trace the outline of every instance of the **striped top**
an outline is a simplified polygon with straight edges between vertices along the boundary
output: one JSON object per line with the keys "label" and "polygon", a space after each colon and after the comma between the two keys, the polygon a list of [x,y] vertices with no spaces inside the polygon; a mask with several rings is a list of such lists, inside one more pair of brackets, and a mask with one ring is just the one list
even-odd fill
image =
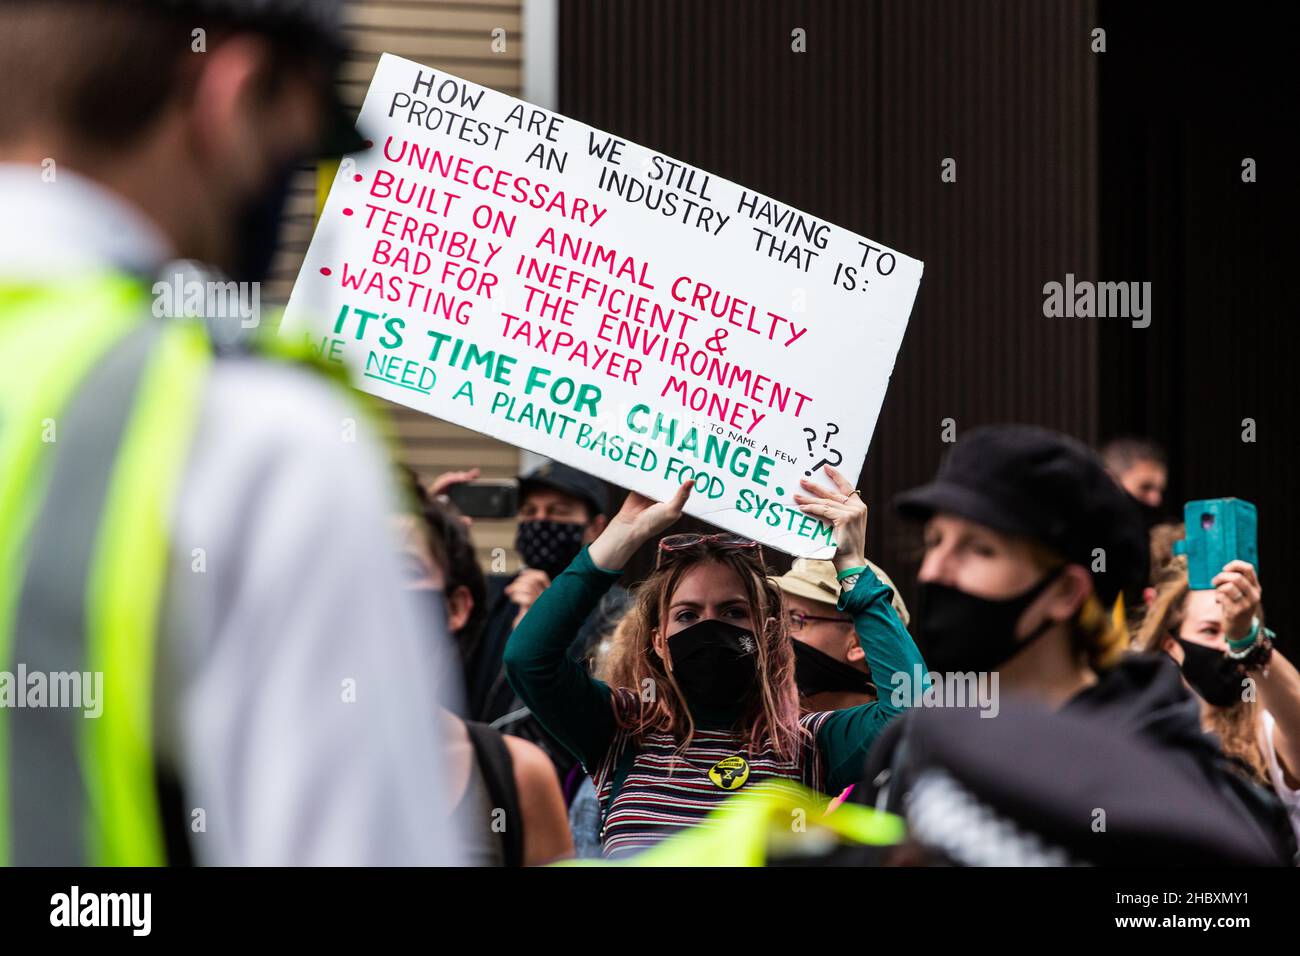
{"label": "striped top", "polygon": [[[811,733],[795,761],[780,760],[768,745],[746,753],[742,734],[734,730],[696,729],[688,749],[678,754],[678,741],[667,732],[646,733],[610,811],[609,802],[620,757],[627,746],[637,746],[627,731],[619,731],[614,745],[593,774],[604,822],[602,833],[603,856],[610,858],[629,855],[654,845],[686,827],[700,825],[706,816],[736,792],[717,786],[709,776],[710,769],[727,758],[740,756],[747,762],[749,773],[744,788],[770,779],[789,779],[819,791],[825,790],[826,770],[815,734],[829,713],[806,714],[800,722]],[[639,703],[635,693],[625,688],[614,690],[612,703],[616,711],[633,714]]]}
{"label": "striped top", "polygon": [[[710,770],[722,760],[742,756],[751,766],[743,786],[778,778],[797,781],[824,793],[837,793],[861,778],[869,748],[889,721],[899,714],[911,696],[886,693],[898,676],[925,670],[924,662],[890,601],[892,591],[868,568],[837,605],[851,615],[880,697],[877,701],[844,710],[806,715],[801,721],[812,735],[793,762],[778,762],[768,747],[759,745],[751,756],[743,751],[740,734],[730,730],[697,730],[683,760],[671,760],[677,744],[666,734],[646,734],[608,818],[604,851],[607,856],[624,855],[651,845],[700,820],[738,788],[724,789],[709,779]],[[571,565],[540,595],[510,635],[503,661],[509,682],[547,731],[570,751],[592,775],[603,805],[608,804],[620,756],[628,746],[629,735],[617,717],[640,705],[640,697],[630,689],[615,689],[591,676],[583,664],[573,660],[567,651],[583,624],[621,574],[596,567],[585,547]],[[729,786],[736,780],[723,767],[716,778]]]}

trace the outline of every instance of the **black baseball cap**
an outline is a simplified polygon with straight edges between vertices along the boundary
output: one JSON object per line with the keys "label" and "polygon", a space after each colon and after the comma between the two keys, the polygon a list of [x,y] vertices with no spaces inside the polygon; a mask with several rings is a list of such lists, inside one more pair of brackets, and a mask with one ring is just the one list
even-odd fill
{"label": "black baseball cap", "polygon": [[[341,63],[349,47],[342,26],[343,0],[116,0],[167,10],[178,15],[210,16],[237,27],[282,34],[286,33],[301,39],[304,45],[316,45],[330,65],[332,74]],[[332,79],[326,91],[325,125],[316,155],[321,158],[337,158],[366,148],[367,140],[356,128],[354,112],[343,103]]]}
{"label": "black baseball cap", "polygon": [[[949,513],[1001,531],[1031,538],[1092,572],[1096,594],[1109,605],[1121,591],[1134,601],[1146,582],[1149,557],[1148,541],[1142,516],[1131,499],[1106,471],[1098,456],[1081,442],[1051,430],[1034,426],[1006,424],[977,427],[962,437],[946,455],[933,481],[897,496],[895,506],[903,517],[922,521],[939,512]],[[1104,548],[1104,571],[1092,571],[1096,548]]]}
{"label": "black baseball cap", "polygon": [[519,477],[520,501],[532,488],[544,488],[560,492],[579,499],[589,506],[593,515],[607,515],[609,510],[608,493],[604,482],[573,467],[555,462],[548,462]]}

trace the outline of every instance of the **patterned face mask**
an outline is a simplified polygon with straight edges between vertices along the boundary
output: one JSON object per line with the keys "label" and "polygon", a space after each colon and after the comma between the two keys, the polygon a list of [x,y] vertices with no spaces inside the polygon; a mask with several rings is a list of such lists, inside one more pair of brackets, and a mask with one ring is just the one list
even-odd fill
{"label": "patterned face mask", "polygon": [[517,530],[515,546],[527,566],[544,572],[553,580],[577,557],[583,546],[583,537],[587,529],[585,524],[540,519],[520,522]]}

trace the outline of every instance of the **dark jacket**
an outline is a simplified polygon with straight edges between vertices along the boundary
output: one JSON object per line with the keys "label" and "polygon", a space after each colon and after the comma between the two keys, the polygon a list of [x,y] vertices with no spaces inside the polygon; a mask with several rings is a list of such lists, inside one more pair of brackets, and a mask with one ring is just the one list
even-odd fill
{"label": "dark jacket", "polygon": [[[571,798],[581,780],[576,759],[545,730],[524,704],[507,681],[503,666],[503,657],[519,608],[503,593],[515,575],[487,575],[487,613],[481,637],[465,667],[466,691],[470,719],[491,724],[501,731],[536,744],[550,757],[565,791],[566,801]],[[586,619],[569,649],[569,656],[576,662],[586,664],[600,640],[611,634],[633,599],[627,589],[615,584]]]}
{"label": "dark jacket", "polygon": [[[1200,701],[1185,687],[1177,666],[1165,654],[1132,655],[1065,704],[1060,715],[1089,722],[1104,736],[1119,735],[1140,745],[1160,764],[1158,775],[1175,775],[1232,817],[1249,842],[1274,846],[1279,861],[1296,859],[1295,838],[1283,807],[1271,790],[1253,783],[1238,763],[1223,754],[1215,737],[1202,731]],[[956,777],[976,781],[977,799],[999,812],[1019,818],[1031,829],[1051,812],[1025,806],[1025,792],[1034,791],[1036,800],[1065,802],[1079,796],[1062,792],[1054,797],[1051,786],[1042,786],[1043,778],[1058,774],[1063,761],[1087,764],[1099,756],[1079,746],[1080,736],[1069,737],[1076,752],[1063,754],[1050,747],[1050,737],[1028,729],[1027,709],[1018,708],[1014,716],[1006,706],[995,720],[1008,735],[997,754],[955,743],[951,753],[939,758]],[[854,791],[853,800],[905,813],[909,788],[917,776],[919,762],[935,760],[933,749],[925,757],[908,755],[909,720],[924,714],[905,717],[887,730],[869,756],[864,783]],[[1096,777],[1114,800],[1116,793],[1136,803],[1161,799],[1145,788],[1143,773],[1107,766]],[[1000,753],[1009,741],[1015,741],[1015,756],[1004,765]],[[978,717],[969,723],[972,743],[982,729]],[[955,722],[945,730],[960,733],[961,729]],[[996,762],[997,774],[984,772]]]}
{"label": "dark jacket", "polygon": [[[506,644],[512,632],[519,607],[505,595],[505,588],[518,576],[490,574],[485,579],[487,588],[486,601],[488,609],[481,635],[465,667],[466,691],[470,719],[491,723],[523,706],[506,680],[502,664]],[[570,657],[577,662],[587,662],[599,641],[610,634],[630,605],[631,595],[628,589],[615,585],[586,620],[570,648]]]}

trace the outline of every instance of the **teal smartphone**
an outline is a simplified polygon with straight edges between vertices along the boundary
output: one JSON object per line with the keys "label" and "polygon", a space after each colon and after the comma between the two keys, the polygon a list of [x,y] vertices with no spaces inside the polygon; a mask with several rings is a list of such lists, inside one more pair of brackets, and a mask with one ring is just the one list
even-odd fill
{"label": "teal smartphone", "polygon": [[1212,579],[1232,560],[1245,560],[1259,572],[1257,545],[1257,509],[1252,503],[1237,497],[1188,501],[1184,506],[1185,537],[1175,545],[1175,553],[1185,553],[1188,560],[1189,587],[1194,590],[1208,590],[1213,588]]}

